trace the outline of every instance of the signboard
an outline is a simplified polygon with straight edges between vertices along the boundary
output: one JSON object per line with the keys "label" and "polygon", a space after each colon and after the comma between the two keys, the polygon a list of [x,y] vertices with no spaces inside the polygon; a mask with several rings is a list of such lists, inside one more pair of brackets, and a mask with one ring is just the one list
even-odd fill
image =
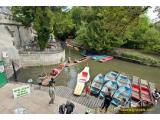
{"label": "signboard", "polygon": [[4,65],[0,65],[0,73],[3,73],[4,71]]}
{"label": "signboard", "polygon": [[26,86],[19,87],[12,90],[14,98],[18,98],[29,94],[31,93],[31,90],[29,85],[24,85]]}
{"label": "signboard", "polygon": [[2,54],[3,58],[8,58],[9,56],[8,57],[8,52],[4,51],[2,51]]}

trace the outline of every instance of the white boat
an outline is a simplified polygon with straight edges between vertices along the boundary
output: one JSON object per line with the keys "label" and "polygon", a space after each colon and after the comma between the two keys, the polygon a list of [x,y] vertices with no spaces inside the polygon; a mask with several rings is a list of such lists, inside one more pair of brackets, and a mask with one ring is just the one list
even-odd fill
{"label": "white boat", "polygon": [[85,86],[85,83],[89,81],[90,77],[89,71],[89,67],[87,65],[82,71],[82,72],[77,75],[77,82],[74,92],[75,95],[81,95]]}

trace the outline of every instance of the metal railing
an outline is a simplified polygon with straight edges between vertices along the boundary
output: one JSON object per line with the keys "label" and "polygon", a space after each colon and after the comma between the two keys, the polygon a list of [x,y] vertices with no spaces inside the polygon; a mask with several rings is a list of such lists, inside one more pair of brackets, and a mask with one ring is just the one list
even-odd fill
{"label": "metal railing", "polygon": [[49,45],[50,47],[49,48],[45,48],[44,52],[43,50],[42,52],[39,47],[36,45],[35,46],[32,44],[24,45],[20,50],[19,48],[19,53],[22,54],[33,54],[37,53],[48,54],[58,53],[64,51],[64,47],[62,43],[60,42],[53,42],[55,43],[50,43]]}

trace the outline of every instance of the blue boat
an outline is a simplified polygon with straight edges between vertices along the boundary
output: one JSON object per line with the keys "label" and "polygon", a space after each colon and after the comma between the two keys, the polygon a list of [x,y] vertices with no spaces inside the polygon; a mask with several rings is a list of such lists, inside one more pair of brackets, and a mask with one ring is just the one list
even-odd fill
{"label": "blue boat", "polygon": [[94,56],[99,55],[95,52],[86,50],[82,50],[81,52],[80,50],[80,54],[83,56]]}
{"label": "blue boat", "polygon": [[91,93],[95,94],[95,95],[99,94],[99,93],[101,90],[105,82],[103,78],[103,75],[101,73],[97,75],[93,80],[91,86]]}
{"label": "blue boat", "polygon": [[98,61],[108,56],[106,55],[96,55],[92,57],[92,59]]}
{"label": "blue boat", "polygon": [[122,86],[129,86],[127,85],[131,84],[131,82],[128,76],[127,75],[119,74],[119,75],[116,80],[117,80],[118,85],[119,87]]}
{"label": "blue boat", "polygon": [[104,80],[107,81],[112,80],[116,80],[117,76],[118,76],[118,72],[114,71],[112,71],[108,72],[104,77]]}
{"label": "blue boat", "polygon": [[123,98],[125,98],[126,99],[126,104],[127,102],[128,104],[124,105],[127,107],[129,105],[129,101],[128,103],[127,100],[128,102],[131,96],[132,92],[132,91],[131,87],[124,86],[120,86],[122,87],[118,87],[120,88],[114,93],[113,98],[111,102],[113,105],[118,106],[120,105]]}
{"label": "blue boat", "polygon": [[108,89],[112,90],[111,91],[112,96],[118,88],[118,86],[117,81],[109,80],[111,81],[106,82],[103,87],[101,91],[99,97],[100,95],[100,98],[106,97],[104,96],[108,93]]}

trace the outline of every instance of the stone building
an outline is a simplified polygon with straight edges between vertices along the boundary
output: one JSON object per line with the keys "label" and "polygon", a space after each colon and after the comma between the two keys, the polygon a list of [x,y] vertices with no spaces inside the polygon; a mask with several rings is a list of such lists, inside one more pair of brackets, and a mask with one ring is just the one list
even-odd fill
{"label": "stone building", "polygon": [[18,23],[15,21],[13,21],[12,16],[10,11],[10,7],[0,7],[0,60],[5,60],[6,63],[11,63],[11,59],[12,60],[16,61],[19,66],[30,66],[45,65],[56,64],[63,60],[64,62],[65,58],[65,51],[62,46],[61,43],[55,42],[57,41],[52,40],[53,44],[52,42],[53,45],[49,44],[54,47],[50,49],[46,49],[46,51],[40,52],[32,51],[30,52],[24,51],[24,48],[27,48],[28,46],[34,39],[35,32],[30,28],[26,28],[19,23]]}
{"label": "stone building", "polygon": [[33,35],[32,30],[28,28],[28,29],[23,26],[20,24],[12,20],[12,16],[9,7],[0,7],[0,59],[4,59],[2,58],[5,57],[5,54],[8,54],[8,58],[11,59],[19,59],[18,49],[19,49],[27,44],[29,41],[34,39]]}

